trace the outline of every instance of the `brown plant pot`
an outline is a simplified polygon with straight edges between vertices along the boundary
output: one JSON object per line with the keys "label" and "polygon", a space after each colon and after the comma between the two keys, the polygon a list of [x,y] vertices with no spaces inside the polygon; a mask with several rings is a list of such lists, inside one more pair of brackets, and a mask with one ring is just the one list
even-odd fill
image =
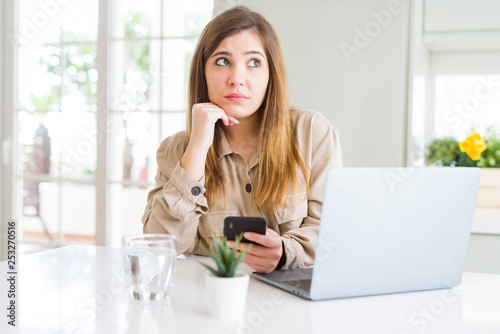
{"label": "brown plant pot", "polygon": [[479,190],[477,198],[475,214],[475,218],[478,218],[482,220],[497,220],[500,224],[500,168],[481,168],[481,176]]}

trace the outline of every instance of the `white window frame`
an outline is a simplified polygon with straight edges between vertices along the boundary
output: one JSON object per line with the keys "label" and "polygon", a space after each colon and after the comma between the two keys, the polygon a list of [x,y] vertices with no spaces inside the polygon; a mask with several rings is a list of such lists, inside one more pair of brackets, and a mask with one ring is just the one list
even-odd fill
{"label": "white window frame", "polygon": [[[441,12],[432,13],[426,12],[426,0],[412,0],[414,14],[412,18],[413,30],[411,37],[410,66],[411,66],[408,78],[410,83],[408,111],[407,142],[407,161],[411,162],[416,154],[414,143],[412,139],[415,135],[412,128],[414,118],[412,85],[415,74],[424,75],[425,89],[425,100],[423,140],[425,146],[434,138],[435,124],[435,87],[437,75],[484,74],[500,74],[500,68],[500,43],[500,30],[496,29],[490,31],[478,29],[464,30],[457,30],[456,24],[449,27],[448,30],[438,31],[430,29],[428,21],[430,14],[434,18],[440,15],[445,17],[447,13]],[[458,7],[459,12],[466,10],[467,6],[474,6],[473,2],[468,1]],[[483,9],[491,7],[487,4],[482,4]],[[439,4],[434,6],[434,10],[441,8]],[[456,12],[453,19],[456,23]]]}
{"label": "white window frame", "polygon": [[110,109],[108,72],[109,64],[109,41],[110,35],[109,30],[111,25],[109,12],[110,4],[109,0],[99,0],[98,36],[97,43],[97,60],[96,67],[99,74],[99,78],[97,84],[97,122],[96,126],[97,132],[97,148],[96,171],[95,175],[96,197],[96,212],[95,243],[99,246],[108,246],[110,243],[110,219],[109,192],[110,189],[108,156],[109,138],[107,131],[103,131],[108,128],[108,110]]}
{"label": "white window frame", "polygon": [[[17,201],[18,197],[16,191],[22,179],[18,174],[17,126],[18,96],[18,53],[19,47],[14,36],[18,36],[19,8],[19,0],[5,0],[0,3],[0,11],[1,25],[0,30],[1,42],[0,49],[1,73],[0,94],[2,111],[1,115],[2,125],[0,131],[0,136],[2,147],[2,153],[0,169],[0,192],[2,199],[0,206],[0,215],[3,219],[0,223],[1,239],[6,233],[6,222],[13,219],[22,219]],[[110,195],[112,186],[118,182],[111,180],[110,173],[109,149],[111,136],[106,130],[110,124],[111,110],[110,70],[111,20],[111,0],[98,0],[99,15],[98,20],[98,27],[96,68],[99,74],[97,85],[97,111],[96,115],[97,143],[97,153],[95,179],[93,183],[96,191],[95,215],[95,244],[99,246],[108,246],[117,244],[112,240],[116,237],[111,235],[112,227]],[[214,0],[214,15],[232,6],[237,5],[237,1],[230,0],[222,1]],[[49,246],[60,246],[64,243],[54,242]],[[0,260],[4,259],[4,248],[0,252]],[[58,231],[61,235],[61,225]],[[121,184],[129,182],[125,180]]]}
{"label": "white window frame", "polygon": [[[1,185],[2,205],[1,214],[2,220],[0,223],[3,241],[6,241],[7,226],[7,222],[17,217],[15,210],[16,187],[15,186],[15,171],[17,154],[13,139],[17,125],[17,119],[15,115],[17,95],[17,47],[14,45],[15,41],[15,36],[18,36],[17,26],[18,18],[18,6],[16,0],[6,0],[1,3],[2,8],[0,13],[2,25],[1,32],[1,40],[2,82],[0,86],[2,90],[1,94],[2,98],[2,148],[2,180]],[[0,260],[5,259],[5,250],[3,246],[0,252]]]}
{"label": "white window frame", "polygon": [[[434,138],[435,124],[436,78],[441,75],[483,75],[492,74],[496,75],[500,74],[500,63],[496,60],[500,59],[500,51],[477,51],[429,52],[427,62],[428,66],[424,69],[425,93],[424,138],[424,145],[427,145]],[[407,130],[409,135],[407,161],[412,162],[415,154],[411,138],[415,136],[412,130],[413,112],[409,114],[409,123]],[[411,94],[409,94],[410,98],[409,110],[412,110],[411,102],[412,104]],[[408,76],[411,81],[413,76]],[[423,152],[426,151],[424,146]]]}
{"label": "white window frame", "polygon": [[429,75],[426,86],[427,104],[425,119],[425,142],[427,143],[433,138],[435,127],[434,123],[436,110],[435,109],[435,102],[436,98],[435,85],[437,77],[441,75],[475,75],[500,74],[500,62],[497,61],[500,59],[500,51],[458,51],[454,52],[442,52],[432,53],[429,55],[431,67],[429,70]]}
{"label": "white window frame", "polygon": [[[4,181],[4,165],[6,162],[4,156],[4,142],[5,144],[3,133],[3,126],[0,126],[0,194],[0,198],[5,199],[4,188],[3,179]],[[0,23],[0,78],[4,77],[3,71],[4,61],[4,55],[3,57],[5,36],[4,31],[4,20],[2,19]],[[5,233],[4,226],[5,222],[4,215],[4,200],[0,201],[0,244],[2,245],[6,244],[7,237]],[[6,247],[0,247],[0,261],[6,260]],[[0,101],[4,101],[4,96],[3,91],[4,87],[4,83],[0,81]],[[0,4],[0,18],[3,18],[4,8],[5,1]],[[0,114],[0,124],[5,124],[5,111]],[[4,105],[1,105],[0,107],[3,111]]]}
{"label": "white window frame", "polygon": [[[3,232],[7,221],[21,219],[22,214],[17,204],[19,183],[21,179],[17,173],[18,169],[18,153],[17,139],[18,84],[18,62],[19,46],[17,42],[19,35],[18,27],[19,17],[19,1],[13,0],[2,1],[3,11],[0,17],[4,23],[3,27],[4,31],[13,33],[2,34],[3,54],[3,74],[2,78],[3,108],[3,137],[2,144],[5,149],[3,160],[4,173],[2,178],[3,186],[1,190],[3,209],[1,226]],[[96,224],[95,245],[107,246],[107,217],[108,211],[106,207],[107,201],[107,182],[98,183],[106,177],[106,158],[97,168],[94,184],[96,191]],[[107,33],[108,0],[99,0],[99,24],[103,24],[103,36]],[[97,94],[99,99],[98,104],[97,123],[102,122],[102,115],[106,113],[106,89],[102,92]],[[106,65],[107,57],[101,57],[97,61],[97,70],[104,74],[101,81],[101,73],[97,85],[106,85]],[[98,45],[106,56],[107,48],[107,42],[101,38]],[[46,245],[58,247],[65,244],[57,241]],[[98,146],[98,154],[102,154],[103,148]],[[50,181],[55,181],[61,184],[64,180],[53,180],[51,177]],[[61,236],[61,222],[59,222],[59,233]],[[45,176],[40,178],[41,182],[46,180]],[[103,147],[106,138],[103,138]],[[29,244],[38,244],[30,241]],[[38,178],[34,175],[29,177]],[[104,147],[104,155],[106,152]]]}

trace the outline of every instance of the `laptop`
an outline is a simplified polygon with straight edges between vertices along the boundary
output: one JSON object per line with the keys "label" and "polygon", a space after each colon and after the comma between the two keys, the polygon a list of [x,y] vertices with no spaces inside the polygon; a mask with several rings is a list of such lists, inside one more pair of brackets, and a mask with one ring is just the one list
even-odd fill
{"label": "laptop", "polygon": [[318,235],[318,244],[313,268],[274,271],[269,274],[253,273],[255,278],[310,300],[321,300],[447,288],[451,288],[460,284],[464,267],[480,177],[480,168],[439,167],[435,168],[331,168],[327,174],[322,211]]}

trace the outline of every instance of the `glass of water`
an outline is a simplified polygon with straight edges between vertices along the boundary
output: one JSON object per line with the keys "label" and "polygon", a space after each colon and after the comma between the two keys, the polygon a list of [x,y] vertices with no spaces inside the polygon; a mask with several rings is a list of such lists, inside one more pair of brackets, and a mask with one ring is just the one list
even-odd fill
{"label": "glass of water", "polygon": [[173,285],[173,279],[177,254],[176,247],[176,237],[171,235],[161,234],[146,234],[126,237],[123,250],[127,283],[130,289],[133,298],[140,300],[160,300],[164,298]]}

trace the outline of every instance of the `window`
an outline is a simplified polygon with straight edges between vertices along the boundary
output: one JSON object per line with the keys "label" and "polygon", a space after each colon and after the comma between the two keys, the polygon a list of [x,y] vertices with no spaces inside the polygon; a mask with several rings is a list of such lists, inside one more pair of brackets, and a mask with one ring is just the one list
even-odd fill
{"label": "window", "polygon": [[[18,218],[19,240],[24,243],[59,245],[70,243],[98,243],[100,229],[96,229],[96,221],[104,222],[109,235],[106,244],[119,247],[123,235],[142,233],[141,219],[148,191],[153,187],[156,170],[156,151],[162,139],[185,128],[185,114],[188,69],[198,36],[213,15],[213,2],[205,0],[176,1],[162,0],[143,1],[129,0],[110,0],[108,9],[98,0],[77,0],[67,3],[24,0],[19,2],[18,66],[17,121],[13,143],[17,144],[18,157],[15,181],[17,192],[14,216]],[[109,192],[109,203],[103,208],[98,204],[99,191]],[[97,172],[106,170],[106,185],[98,181]],[[107,34],[98,33],[103,17],[108,28]],[[108,84],[105,90],[98,83],[105,78]],[[99,108],[98,100],[106,101],[107,108]],[[108,53],[98,54],[102,46],[107,47]],[[108,56],[105,62],[98,63],[98,57]],[[99,19],[99,11],[107,11]]]}
{"label": "window", "polygon": [[440,137],[447,136],[455,137],[459,139],[463,139],[470,134],[472,128],[481,133],[485,133],[491,126],[500,129],[500,75],[466,75],[448,74],[446,75],[437,75],[435,79],[435,108],[434,131],[435,135]]}
{"label": "window", "polygon": [[413,76],[411,133],[412,137],[409,155],[412,165],[425,165],[426,146],[434,138],[452,137],[459,141],[463,140],[474,130],[481,134],[485,134],[491,129],[500,129],[500,69],[499,64],[500,54],[496,51],[473,52],[467,51],[458,51],[454,52],[429,52],[427,65],[423,62],[417,63],[417,74]]}
{"label": "window", "polygon": [[114,19],[111,30],[110,48],[112,61],[110,70],[111,80],[109,135],[111,139],[110,160],[112,238],[111,245],[121,244],[121,236],[142,232],[141,218],[146,204],[147,193],[154,184],[154,177],[157,171],[156,158],[156,151],[162,139],[184,129],[188,75],[191,58],[199,35],[212,16],[213,2],[204,0],[190,1],[138,1],[134,0],[120,1],[113,2]]}
{"label": "window", "polygon": [[96,166],[96,141],[91,139],[96,126],[96,100],[98,74],[96,68],[97,46],[98,6],[97,0],[86,1],[82,0],[63,5],[54,2],[49,5],[33,0],[24,0],[19,3],[20,24],[18,81],[17,138],[19,157],[16,180],[18,189],[17,207],[21,240],[25,242],[48,242],[53,244],[72,243],[95,243],[95,201],[96,193],[94,173]]}

